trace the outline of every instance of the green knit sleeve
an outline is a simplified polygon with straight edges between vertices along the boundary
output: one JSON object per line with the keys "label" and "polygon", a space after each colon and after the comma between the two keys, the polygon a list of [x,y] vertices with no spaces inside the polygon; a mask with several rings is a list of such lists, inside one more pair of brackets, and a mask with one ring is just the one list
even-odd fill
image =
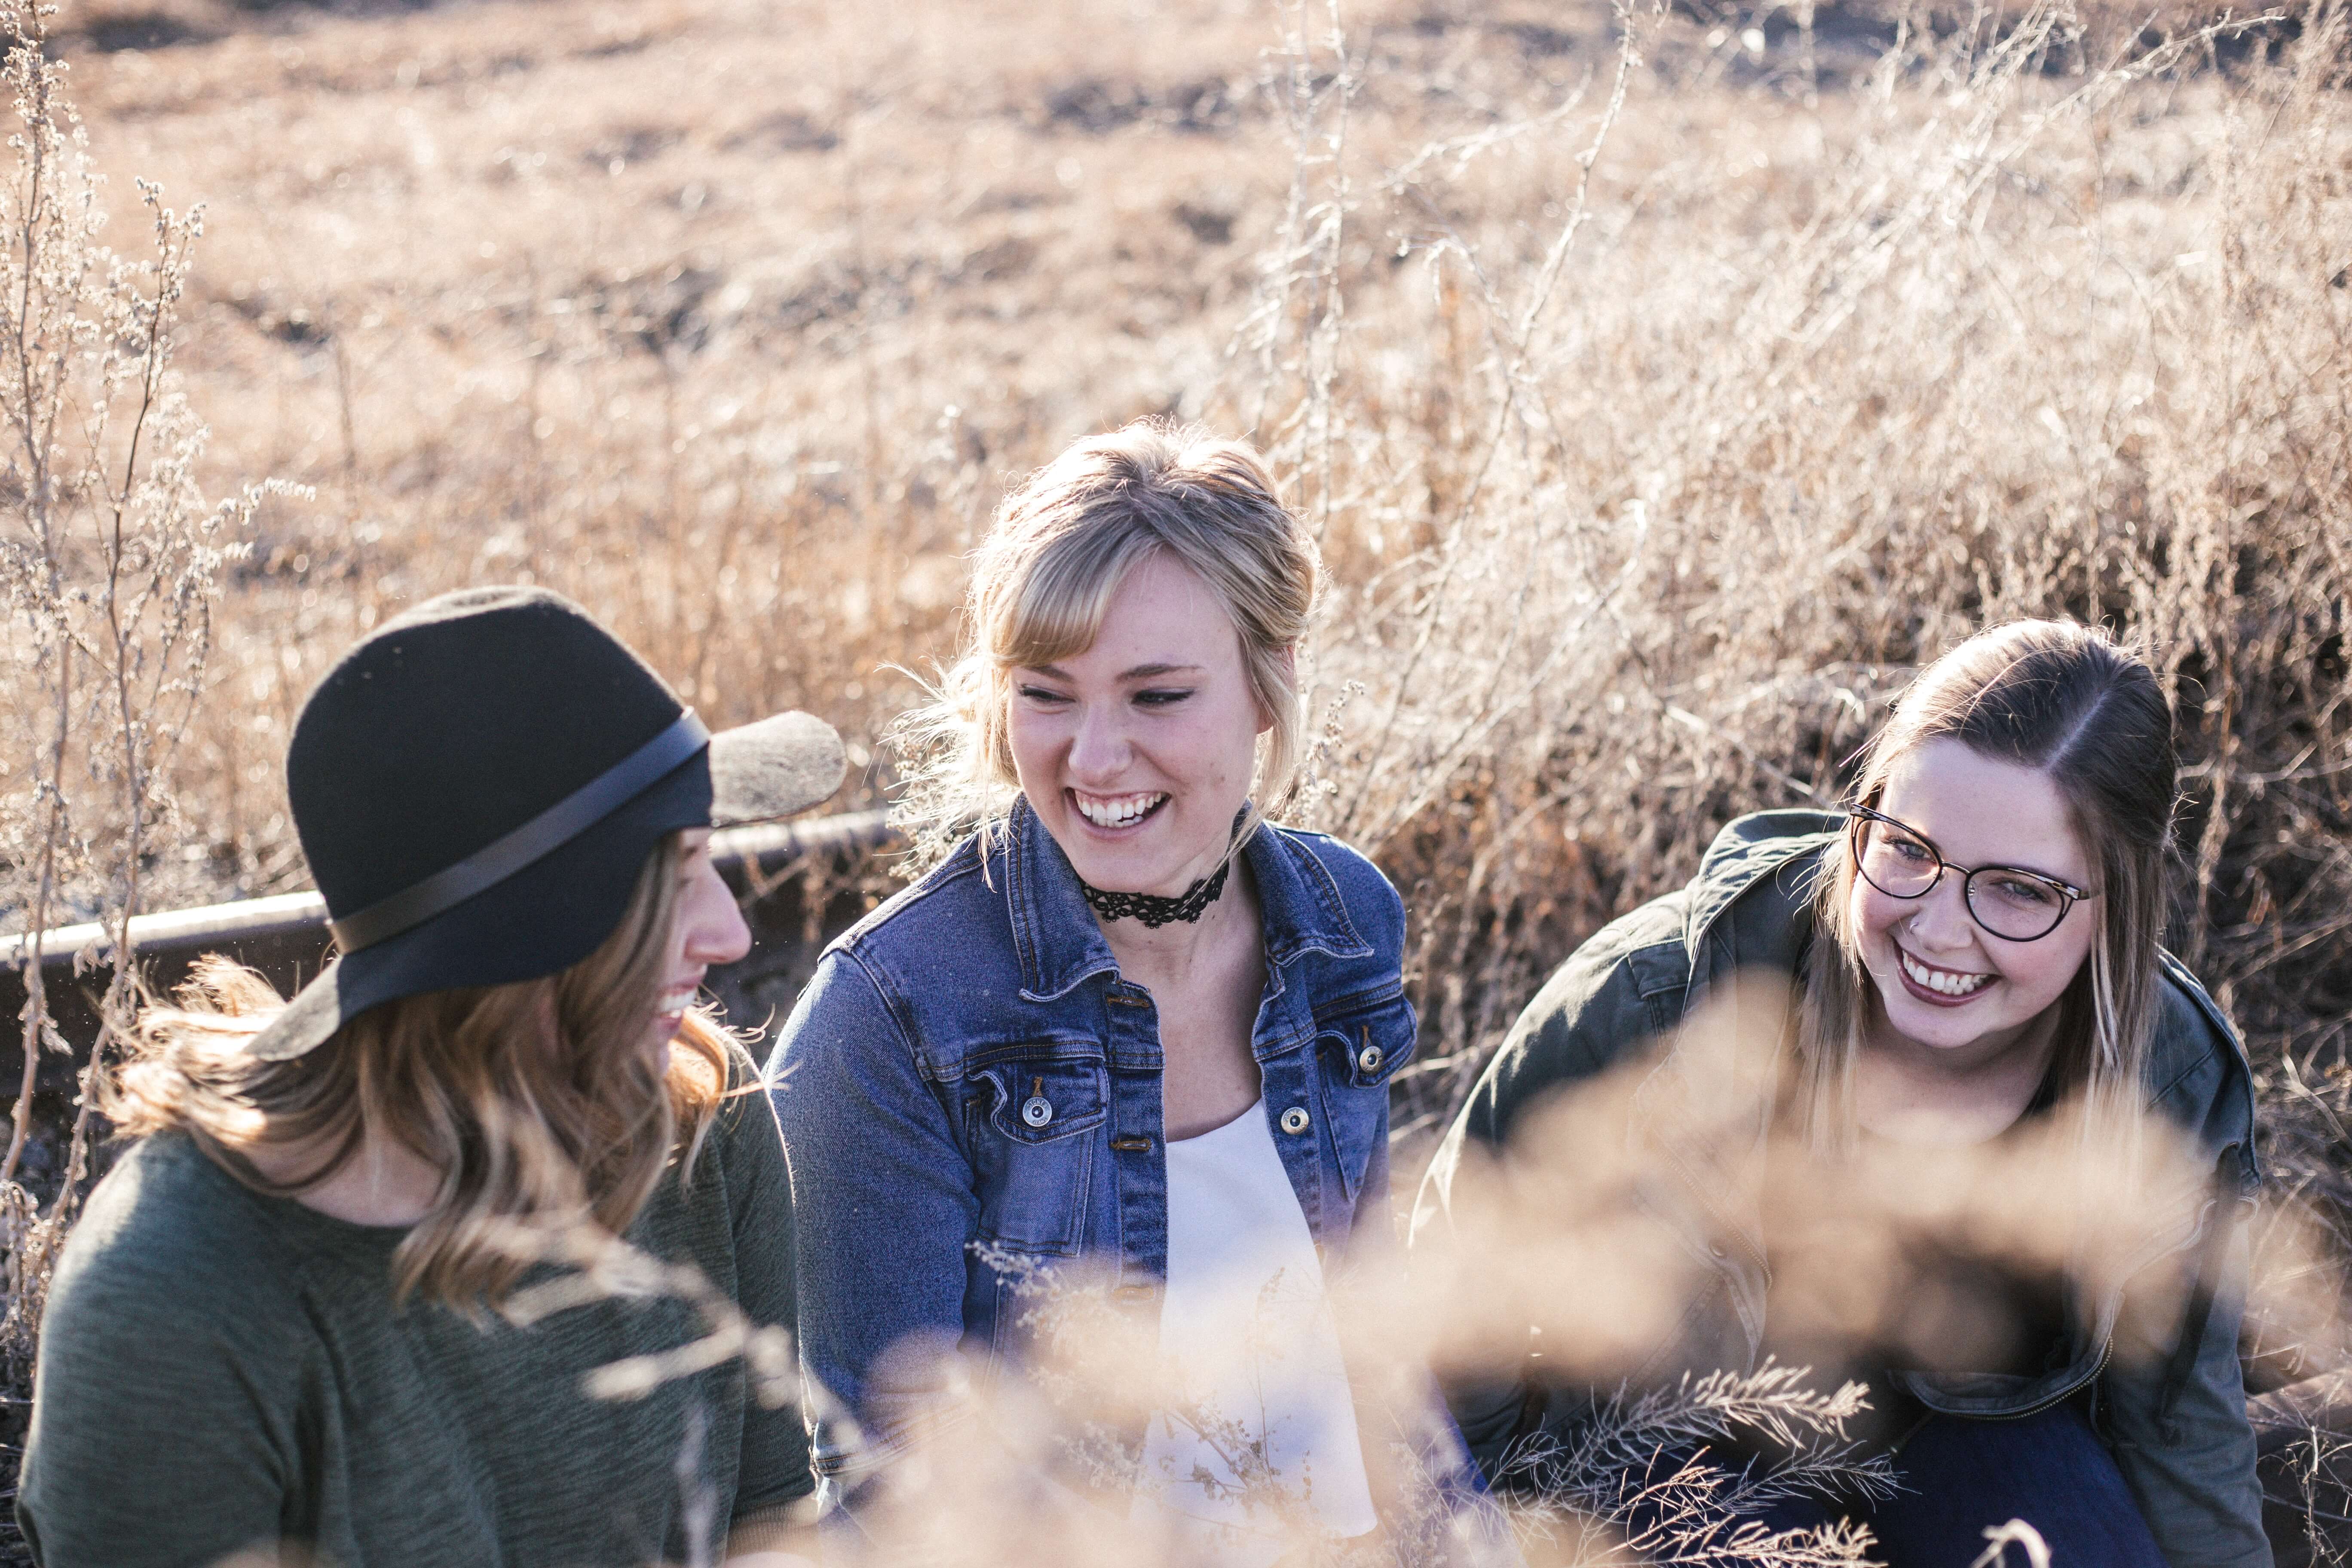
{"label": "green knit sleeve", "polygon": [[[786,1154],[772,1105],[752,1079],[752,1092],[737,1094],[723,1106],[714,1135],[722,1140],[735,1247],[739,1305],[754,1324],[797,1331],[793,1275],[793,1231]],[[746,1391],[743,1441],[733,1514],[736,1521],[800,1500],[814,1489],[807,1436],[797,1398],[771,1405],[762,1402],[761,1379],[754,1373]]]}

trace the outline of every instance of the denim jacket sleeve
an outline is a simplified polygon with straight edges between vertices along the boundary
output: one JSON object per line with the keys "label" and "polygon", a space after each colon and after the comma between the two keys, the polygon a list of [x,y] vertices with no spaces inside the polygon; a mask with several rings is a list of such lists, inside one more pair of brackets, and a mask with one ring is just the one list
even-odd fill
{"label": "denim jacket sleeve", "polygon": [[964,1247],[976,1230],[979,1204],[948,1107],[920,1070],[915,1047],[881,982],[851,951],[837,948],[827,953],[781,1033],[766,1071],[792,1169],[802,1361],[817,1430],[813,1458],[821,1476],[838,1477],[864,1447],[894,1441],[938,1389],[927,1371],[961,1339],[966,1277]]}
{"label": "denim jacket sleeve", "polygon": [[[2270,1568],[2273,1556],[2261,1522],[2261,1495],[2255,1469],[2255,1441],[2246,1407],[2238,1345],[2251,1248],[2242,1221],[2247,1204],[2226,1198],[2214,1205],[2211,1224],[2225,1228],[2206,1254],[2218,1263],[2198,1342],[2184,1354],[2174,1332],[2149,1338],[2147,1329],[2188,1329],[2176,1315],[2165,1324],[2118,1328],[2114,1367],[2101,1382],[2106,1433],[2115,1459],[2170,1568]],[[2183,1377],[2173,1371],[2177,1359],[2191,1357]],[[2140,1315],[2126,1310],[2123,1325],[2137,1323]]]}

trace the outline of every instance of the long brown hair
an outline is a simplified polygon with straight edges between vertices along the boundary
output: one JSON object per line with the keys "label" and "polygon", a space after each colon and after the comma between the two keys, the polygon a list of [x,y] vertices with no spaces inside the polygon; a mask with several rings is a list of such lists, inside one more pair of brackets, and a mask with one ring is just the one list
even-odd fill
{"label": "long brown hair", "polygon": [[[205,960],[169,1006],[149,1006],[138,1019],[129,1057],[107,1089],[102,1109],[131,1136],[179,1128],[240,1183],[270,1195],[299,1196],[358,1156],[367,1130],[394,1139],[443,1172],[439,1192],[394,1254],[394,1289],[467,1309],[504,1297],[533,1259],[515,1245],[516,1229],[588,1222],[616,1236],[634,1219],[676,1155],[688,1174],[740,1047],[714,1019],[690,1012],[662,1069],[643,1047],[665,972],[678,894],[679,839],[673,834],[647,858],[619,925],[588,958],[556,974],[504,985],[439,991],[385,1004],[362,1014],[314,1050],[286,1061],[255,1059],[243,1047],[284,1002],[259,974],[217,958]],[[285,1181],[264,1177],[247,1152],[289,1143],[320,1151],[311,1167]]]}
{"label": "long brown hair", "polygon": [[[2063,1090],[2085,1096],[2094,1121],[2126,1129],[2134,1119],[2154,1018],[2178,772],[2172,713],[2152,668],[2098,629],[2059,621],[2020,621],[1980,631],[1938,658],[1904,695],[1893,720],[1868,742],[1853,791],[1855,805],[1876,806],[1895,760],[1928,740],[1957,739],[1985,757],[2042,772],[2058,787],[2092,867],[2097,897],[2082,907],[2097,924],[2090,955],[2059,1000],[2055,1059]],[[1852,1069],[1868,1015],[1870,982],[1849,912],[1855,873],[1849,834],[1828,850],[1812,905],[1817,936],[1806,963],[1792,1106],[1815,1145],[1843,1143],[1853,1126]]]}

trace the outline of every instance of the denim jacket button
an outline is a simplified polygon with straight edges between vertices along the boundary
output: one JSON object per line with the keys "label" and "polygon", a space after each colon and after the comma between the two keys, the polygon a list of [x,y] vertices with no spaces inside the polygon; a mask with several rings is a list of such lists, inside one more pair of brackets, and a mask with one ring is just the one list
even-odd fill
{"label": "denim jacket button", "polygon": [[1310,1125],[1309,1113],[1302,1107],[1295,1106],[1285,1110],[1279,1120],[1279,1124],[1284,1132],[1295,1135],[1305,1132]]}
{"label": "denim jacket button", "polygon": [[1043,1128],[1053,1121],[1055,1110],[1050,1101],[1041,1095],[1033,1095],[1022,1105],[1021,1115],[1024,1123],[1033,1128]]}
{"label": "denim jacket button", "polygon": [[1384,1058],[1384,1052],[1378,1046],[1367,1045],[1358,1053],[1357,1062],[1360,1071],[1370,1074],[1377,1071]]}

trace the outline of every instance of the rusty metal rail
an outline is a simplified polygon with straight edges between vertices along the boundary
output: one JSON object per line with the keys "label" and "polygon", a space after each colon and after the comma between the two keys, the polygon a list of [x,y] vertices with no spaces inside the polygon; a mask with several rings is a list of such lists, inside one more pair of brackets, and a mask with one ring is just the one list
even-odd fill
{"label": "rusty metal rail", "polygon": [[[776,1005],[778,990],[803,981],[823,942],[862,910],[864,900],[825,896],[816,910],[807,907],[805,871],[824,868],[836,881],[898,841],[882,811],[871,811],[719,831],[713,836],[713,858],[748,904],[756,945],[745,960],[712,976],[712,987],[741,1022],[755,1026]],[[131,945],[152,987],[174,985],[197,956],[216,952],[253,967],[288,993],[316,972],[329,950],[325,907],[316,892],[303,892],[140,916],[131,922]],[[95,1002],[112,966],[111,932],[101,924],[87,923],[49,930],[38,942],[45,989],[59,1033],[79,1057],[98,1032]],[[21,1070],[20,1033],[5,1026],[20,1016],[26,998],[24,970],[34,943],[26,932],[0,936],[0,1098],[10,1094]],[[43,1088],[68,1089],[72,1058],[58,1052],[44,1063]]]}

